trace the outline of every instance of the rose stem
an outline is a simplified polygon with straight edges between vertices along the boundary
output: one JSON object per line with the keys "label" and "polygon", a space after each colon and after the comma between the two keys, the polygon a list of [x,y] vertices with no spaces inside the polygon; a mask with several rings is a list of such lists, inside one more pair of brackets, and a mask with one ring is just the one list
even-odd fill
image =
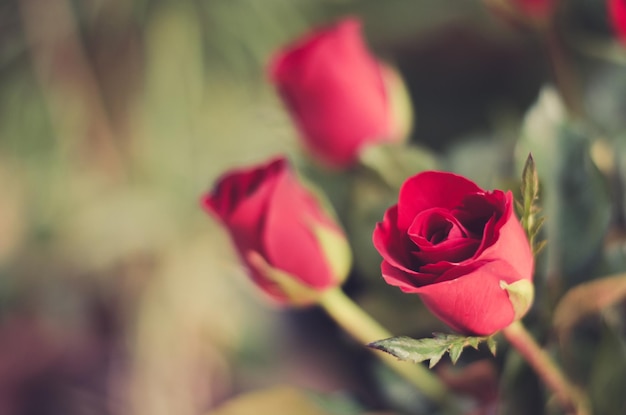
{"label": "rose stem", "polygon": [[[394,337],[390,333],[343,293],[342,289],[338,288],[329,291],[322,296],[320,304],[325,310],[336,322],[340,326],[355,339],[360,342],[368,344],[374,341]],[[410,382],[426,396],[439,404],[446,404],[447,389],[440,379],[423,366],[400,361],[391,355],[383,352],[372,350],[386,364],[400,375]]]}
{"label": "rose stem", "polygon": [[569,413],[579,415],[590,415],[591,413],[589,409],[584,396],[577,388],[568,381],[562,372],[547,352],[540,347],[525,327],[520,321],[516,321],[502,331],[505,337],[510,343],[522,356],[529,364],[552,392],[563,407]]}

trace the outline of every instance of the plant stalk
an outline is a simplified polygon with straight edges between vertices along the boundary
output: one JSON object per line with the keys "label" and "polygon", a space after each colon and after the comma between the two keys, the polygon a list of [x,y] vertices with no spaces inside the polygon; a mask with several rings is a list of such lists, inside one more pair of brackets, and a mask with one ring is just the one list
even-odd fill
{"label": "plant stalk", "polygon": [[[336,322],[340,326],[355,339],[365,345],[377,340],[393,337],[389,332],[364,311],[348,297],[343,292],[339,287],[324,294],[319,303]],[[446,401],[448,390],[440,379],[423,366],[400,361],[391,355],[383,352],[372,350],[384,363],[412,384],[431,400],[442,405],[450,405],[450,400]]]}
{"label": "plant stalk", "polygon": [[535,340],[520,321],[516,321],[502,331],[505,337],[509,342],[529,364],[546,385],[554,394],[561,406],[566,410],[568,414],[577,415],[592,415],[585,396],[581,391],[568,381],[561,370],[547,352],[540,347]]}

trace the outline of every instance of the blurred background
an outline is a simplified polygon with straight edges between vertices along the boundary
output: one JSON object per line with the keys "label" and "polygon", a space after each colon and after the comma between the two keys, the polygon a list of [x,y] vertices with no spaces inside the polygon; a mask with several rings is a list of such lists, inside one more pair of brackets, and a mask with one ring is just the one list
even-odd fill
{"label": "blurred background", "polygon": [[[553,92],[542,88],[554,78],[554,63],[549,44],[529,26],[483,1],[461,0],[2,0],[0,10],[0,414],[151,414],[350,414],[369,412],[428,413],[417,395],[373,359],[368,351],[342,334],[320,310],[279,310],[260,297],[243,272],[223,228],[199,209],[199,198],[226,169],[261,162],[280,152],[301,160],[298,135],[267,77],[266,66],[274,51],[315,26],[348,15],[361,16],[367,41],[374,53],[399,68],[410,92],[416,122],[410,140],[422,156],[413,169],[437,168],[459,172],[489,188],[511,186],[529,149],[535,154],[542,179],[555,196],[547,207],[550,239],[559,247],[544,258],[538,274],[548,281],[539,298],[549,303],[567,287],[596,276],[624,271],[622,179],[626,120],[626,58],[610,29],[603,0],[571,0],[558,7],[557,31],[570,67],[576,74],[587,115],[586,123],[565,123]],[[356,264],[345,290],[395,333],[418,336],[447,329],[422,310],[418,300],[384,284],[378,271],[379,258],[370,245],[371,229],[396,196],[369,176],[346,184],[319,170],[310,174],[329,192],[354,244]],[[597,385],[601,394],[625,384],[624,345],[624,323],[619,312],[611,324],[584,325],[582,356],[603,346],[612,350]],[[440,370],[463,388],[478,381],[485,400],[493,399],[498,376],[516,365],[499,357],[468,374],[454,371],[442,363]],[[543,409],[540,387],[531,382],[518,412],[540,414]],[[588,376],[596,362],[586,361],[578,370],[573,356],[570,367],[580,377]],[[483,351],[468,354],[467,362],[480,361]],[[363,202],[345,211],[351,197]],[[550,333],[539,323],[539,333]]]}

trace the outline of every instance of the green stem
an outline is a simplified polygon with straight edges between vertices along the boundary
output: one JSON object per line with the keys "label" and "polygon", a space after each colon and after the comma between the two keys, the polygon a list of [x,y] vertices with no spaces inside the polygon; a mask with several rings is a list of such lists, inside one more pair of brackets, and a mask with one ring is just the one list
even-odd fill
{"label": "green stem", "polygon": [[504,335],[509,342],[523,357],[552,392],[561,405],[569,414],[582,415],[591,415],[585,396],[573,385],[569,382],[560,369],[546,351],[541,348],[520,321],[516,321],[502,331]]}
{"label": "green stem", "polygon": [[[322,296],[320,304],[331,317],[348,333],[359,342],[366,344],[393,336],[384,328],[342,292],[341,288],[337,288],[329,291]],[[382,361],[416,387],[427,397],[440,404],[447,404],[446,399],[448,392],[446,387],[440,379],[423,366],[400,361],[389,354],[372,350]]]}

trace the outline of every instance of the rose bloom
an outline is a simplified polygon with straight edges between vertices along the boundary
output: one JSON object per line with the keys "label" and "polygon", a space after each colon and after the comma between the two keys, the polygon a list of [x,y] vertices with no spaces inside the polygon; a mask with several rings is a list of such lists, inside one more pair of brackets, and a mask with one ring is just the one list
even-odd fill
{"label": "rose bloom", "polygon": [[[225,225],[242,260],[248,268],[251,277],[258,287],[279,303],[302,304],[314,302],[312,296],[339,285],[347,277],[351,262],[350,250],[343,232],[316,196],[299,182],[284,158],[277,158],[264,165],[229,172],[219,179],[213,190],[203,198],[202,202],[205,209]],[[297,287],[297,292],[288,292],[287,288]]]}
{"label": "rose bloom", "polygon": [[611,23],[616,34],[622,43],[626,45],[626,0],[609,0],[607,7],[609,15],[609,19]]}
{"label": "rose bloom", "polygon": [[271,77],[293,119],[308,150],[323,163],[333,167],[346,167],[354,163],[361,148],[367,144],[400,140],[411,123],[397,115],[392,106],[391,91],[387,86],[402,84],[398,76],[371,55],[362,38],[360,24],[356,19],[348,18],[334,25],[316,30],[278,52],[270,67]]}
{"label": "rose bloom", "polygon": [[533,258],[527,237],[513,211],[513,200],[511,192],[485,191],[469,180],[455,174],[429,171],[418,174],[408,179],[400,190],[398,204],[388,209],[382,222],[378,223],[373,235],[374,245],[383,257],[381,268],[383,277],[387,283],[398,287],[405,292],[418,294],[429,309],[453,329],[466,334],[489,335],[509,325],[516,318],[516,311],[502,283],[510,284],[523,280],[531,281],[533,272]]}

